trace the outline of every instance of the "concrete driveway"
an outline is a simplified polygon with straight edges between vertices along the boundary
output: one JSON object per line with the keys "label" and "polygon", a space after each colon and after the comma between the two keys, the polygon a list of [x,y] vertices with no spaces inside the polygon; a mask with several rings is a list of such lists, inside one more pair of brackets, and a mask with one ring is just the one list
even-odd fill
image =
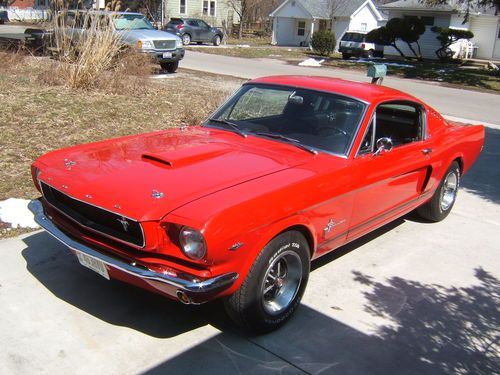
{"label": "concrete driveway", "polygon": [[[428,82],[392,77],[388,77],[384,79],[384,85],[407,92],[437,109],[440,113],[464,119],[470,119],[500,125],[500,95],[446,87],[434,82]],[[326,76],[364,82],[369,81],[364,71],[342,69],[302,67],[273,59],[251,59],[209,54],[187,50],[184,59],[180,62],[180,67],[190,69],[250,79],[263,76],[274,75],[305,75]]]}
{"label": "concrete driveway", "polygon": [[291,321],[279,331],[262,337],[248,336],[233,327],[223,313],[219,302],[198,307],[184,306],[124,284],[109,281],[80,266],[63,246],[43,232],[0,241],[0,374],[138,374],[333,374],[348,375],[377,374],[491,374],[499,372],[500,244],[500,128],[488,128],[485,150],[469,175],[465,176],[456,206],[445,221],[435,224],[423,223],[412,215],[399,219],[374,233],[338,250],[315,262],[303,303]]}

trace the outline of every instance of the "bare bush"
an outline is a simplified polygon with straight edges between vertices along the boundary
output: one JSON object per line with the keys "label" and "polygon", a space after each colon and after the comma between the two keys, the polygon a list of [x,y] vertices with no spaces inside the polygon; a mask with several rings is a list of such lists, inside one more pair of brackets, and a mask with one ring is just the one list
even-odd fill
{"label": "bare bush", "polygon": [[[66,11],[61,11],[54,17],[53,28],[54,32],[53,36],[55,46],[60,62],[56,71],[68,87],[80,89],[90,89],[98,87],[105,74],[115,66],[123,48],[123,44],[119,37],[113,30],[113,20],[111,16],[88,12],[76,12],[72,24],[68,24]],[[81,33],[75,25],[85,25],[85,30]]]}

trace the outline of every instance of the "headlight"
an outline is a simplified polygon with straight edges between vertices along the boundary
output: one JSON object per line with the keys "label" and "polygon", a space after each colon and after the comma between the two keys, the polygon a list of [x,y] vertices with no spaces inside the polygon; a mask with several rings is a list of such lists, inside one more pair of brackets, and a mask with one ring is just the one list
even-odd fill
{"label": "headlight", "polygon": [[183,46],[182,39],[177,37],[176,40],[176,48],[182,48]]}
{"label": "headlight", "polygon": [[207,250],[205,240],[201,232],[189,227],[183,227],[180,232],[179,236],[179,240],[181,248],[185,255],[194,260],[198,260],[203,258],[206,254]]}
{"label": "headlight", "polygon": [[139,40],[138,42],[137,40],[136,47],[139,49],[153,49],[154,47],[152,41],[144,40]]}

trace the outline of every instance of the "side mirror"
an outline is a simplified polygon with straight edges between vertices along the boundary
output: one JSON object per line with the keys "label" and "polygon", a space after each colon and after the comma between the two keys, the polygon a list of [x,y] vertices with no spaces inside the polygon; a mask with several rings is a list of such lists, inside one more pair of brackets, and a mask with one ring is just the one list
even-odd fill
{"label": "side mirror", "polygon": [[391,151],[393,147],[393,143],[391,139],[392,138],[385,137],[381,137],[383,138],[379,138],[376,142],[376,152],[373,154],[376,156],[382,154],[382,153]]}

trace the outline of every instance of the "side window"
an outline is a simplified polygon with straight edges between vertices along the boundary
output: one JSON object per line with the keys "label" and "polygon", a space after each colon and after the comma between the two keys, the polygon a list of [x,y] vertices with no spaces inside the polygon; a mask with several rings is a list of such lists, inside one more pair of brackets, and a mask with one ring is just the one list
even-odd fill
{"label": "side window", "polygon": [[423,111],[418,103],[404,102],[390,102],[379,105],[376,110],[376,121],[375,140],[386,137],[391,139],[395,147],[423,139],[424,131],[423,127],[424,123],[422,116]]}
{"label": "side window", "polygon": [[189,20],[188,19],[187,24],[190,26],[194,27],[198,27],[198,22],[195,20]]}
{"label": "side window", "polygon": [[209,28],[208,24],[202,20],[198,20],[198,26],[204,28]]}

